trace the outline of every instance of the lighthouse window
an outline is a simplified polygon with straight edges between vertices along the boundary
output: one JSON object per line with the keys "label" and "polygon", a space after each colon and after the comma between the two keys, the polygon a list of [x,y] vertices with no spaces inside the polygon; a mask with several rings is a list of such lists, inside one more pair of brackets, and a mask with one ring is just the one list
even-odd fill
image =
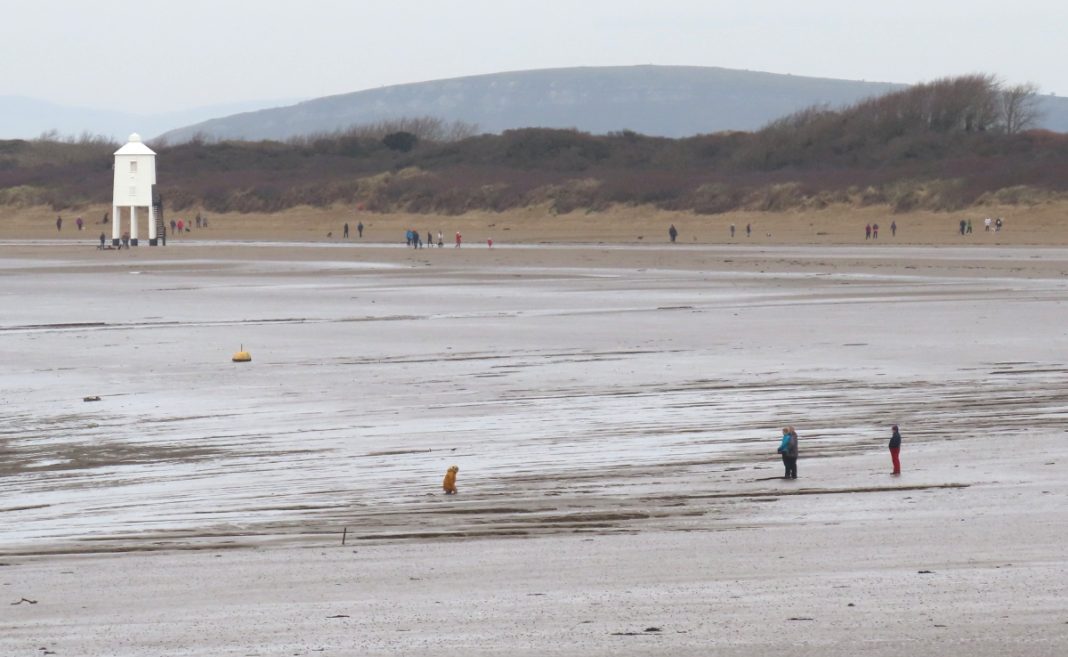
{"label": "lighthouse window", "polygon": [[137,163],[136,161],[132,161],[128,164],[130,164],[130,173],[137,173]]}
{"label": "lighthouse window", "polygon": [[137,193],[137,191],[136,187],[131,186],[129,189],[129,193],[130,197],[136,197]]}

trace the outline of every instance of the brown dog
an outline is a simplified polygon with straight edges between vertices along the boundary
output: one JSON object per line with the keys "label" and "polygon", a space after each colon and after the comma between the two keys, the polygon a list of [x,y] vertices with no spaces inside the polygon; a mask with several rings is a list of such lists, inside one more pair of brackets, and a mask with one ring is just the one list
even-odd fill
{"label": "brown dog", "polygon": [[456,477],[459,469],[457,465],[452,465],[446,472],[443,482],[443,488],[446,494],[457,494]]}

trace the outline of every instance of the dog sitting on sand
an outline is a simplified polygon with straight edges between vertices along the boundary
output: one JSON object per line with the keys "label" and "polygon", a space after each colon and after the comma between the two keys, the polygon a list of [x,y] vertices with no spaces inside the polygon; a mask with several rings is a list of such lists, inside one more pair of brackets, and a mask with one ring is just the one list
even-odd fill
{"label": "dog sitting on sand", "polygon": [[446,495],[457,494],[456,477],[459,469],[457,465],[453,465],[447,469],[443,482],[443,488]]}

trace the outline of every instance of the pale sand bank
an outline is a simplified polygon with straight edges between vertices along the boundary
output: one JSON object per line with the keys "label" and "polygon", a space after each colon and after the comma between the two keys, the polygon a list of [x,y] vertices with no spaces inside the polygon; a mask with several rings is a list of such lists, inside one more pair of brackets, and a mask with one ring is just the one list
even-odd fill
{"label": "pale sand bank", "polygon": [[[214,244],[101,253],[78,245],[4,243],[0,244],[2,389],[0,452],[0,585],[9,597],[0,618],[0,654],[118,655],[465,654],[1060,655],[1068,648],[1066,419],[1064,312],[1068,251],[1062,249],[881,247],[555,247],[443,250]],[[790,422],[802,435],[801,479],[784,483],[774,453],[778,425]],[[891,478],[884,445],[891,421],[903,426],[905,475]],[[457,498],[436,494],[444,468],[455,461],[461,468]],[[254,355],[250,367],[228,363],[241,341]]]}

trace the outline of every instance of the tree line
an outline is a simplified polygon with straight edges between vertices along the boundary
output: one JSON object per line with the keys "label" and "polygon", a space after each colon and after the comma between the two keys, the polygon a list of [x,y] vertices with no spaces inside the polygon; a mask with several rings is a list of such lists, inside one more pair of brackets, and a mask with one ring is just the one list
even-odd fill
{"label": "tree line", "polygon": [[[455,213],[544,205],[550,212],[597,211],[615,204],[646,204],[662,208],[712,213],[741,209],[780,210],[843,203],[862,205],[885,204],[898,211],[920,208],[951,210],[987,202],[1039,202],[1068,192],[1068,135],[1032,130],[1037,115],[1033,85],[1003,85],[992,76],[977,74],[937,80],[861,101],[844,108],[811,107],[775,121],[755,132],[725,132],[672,140],[624,131],[599,136],[570,130],[532,128],[478,135],[476,126],[426,117],[356,126],[346,130],[277,142],[216,141],[203,137],[181,144],[152,143],[158,153],[160,188],[172,209],[203,208],[215,212],[277,212],[299,205],[355,204],[368,210]],[[0,204],[47,204],[57,209],[110,202],[112,153],[119,145],[88,136],[64,140],[52,135],[41,139],[0,141]]]}

